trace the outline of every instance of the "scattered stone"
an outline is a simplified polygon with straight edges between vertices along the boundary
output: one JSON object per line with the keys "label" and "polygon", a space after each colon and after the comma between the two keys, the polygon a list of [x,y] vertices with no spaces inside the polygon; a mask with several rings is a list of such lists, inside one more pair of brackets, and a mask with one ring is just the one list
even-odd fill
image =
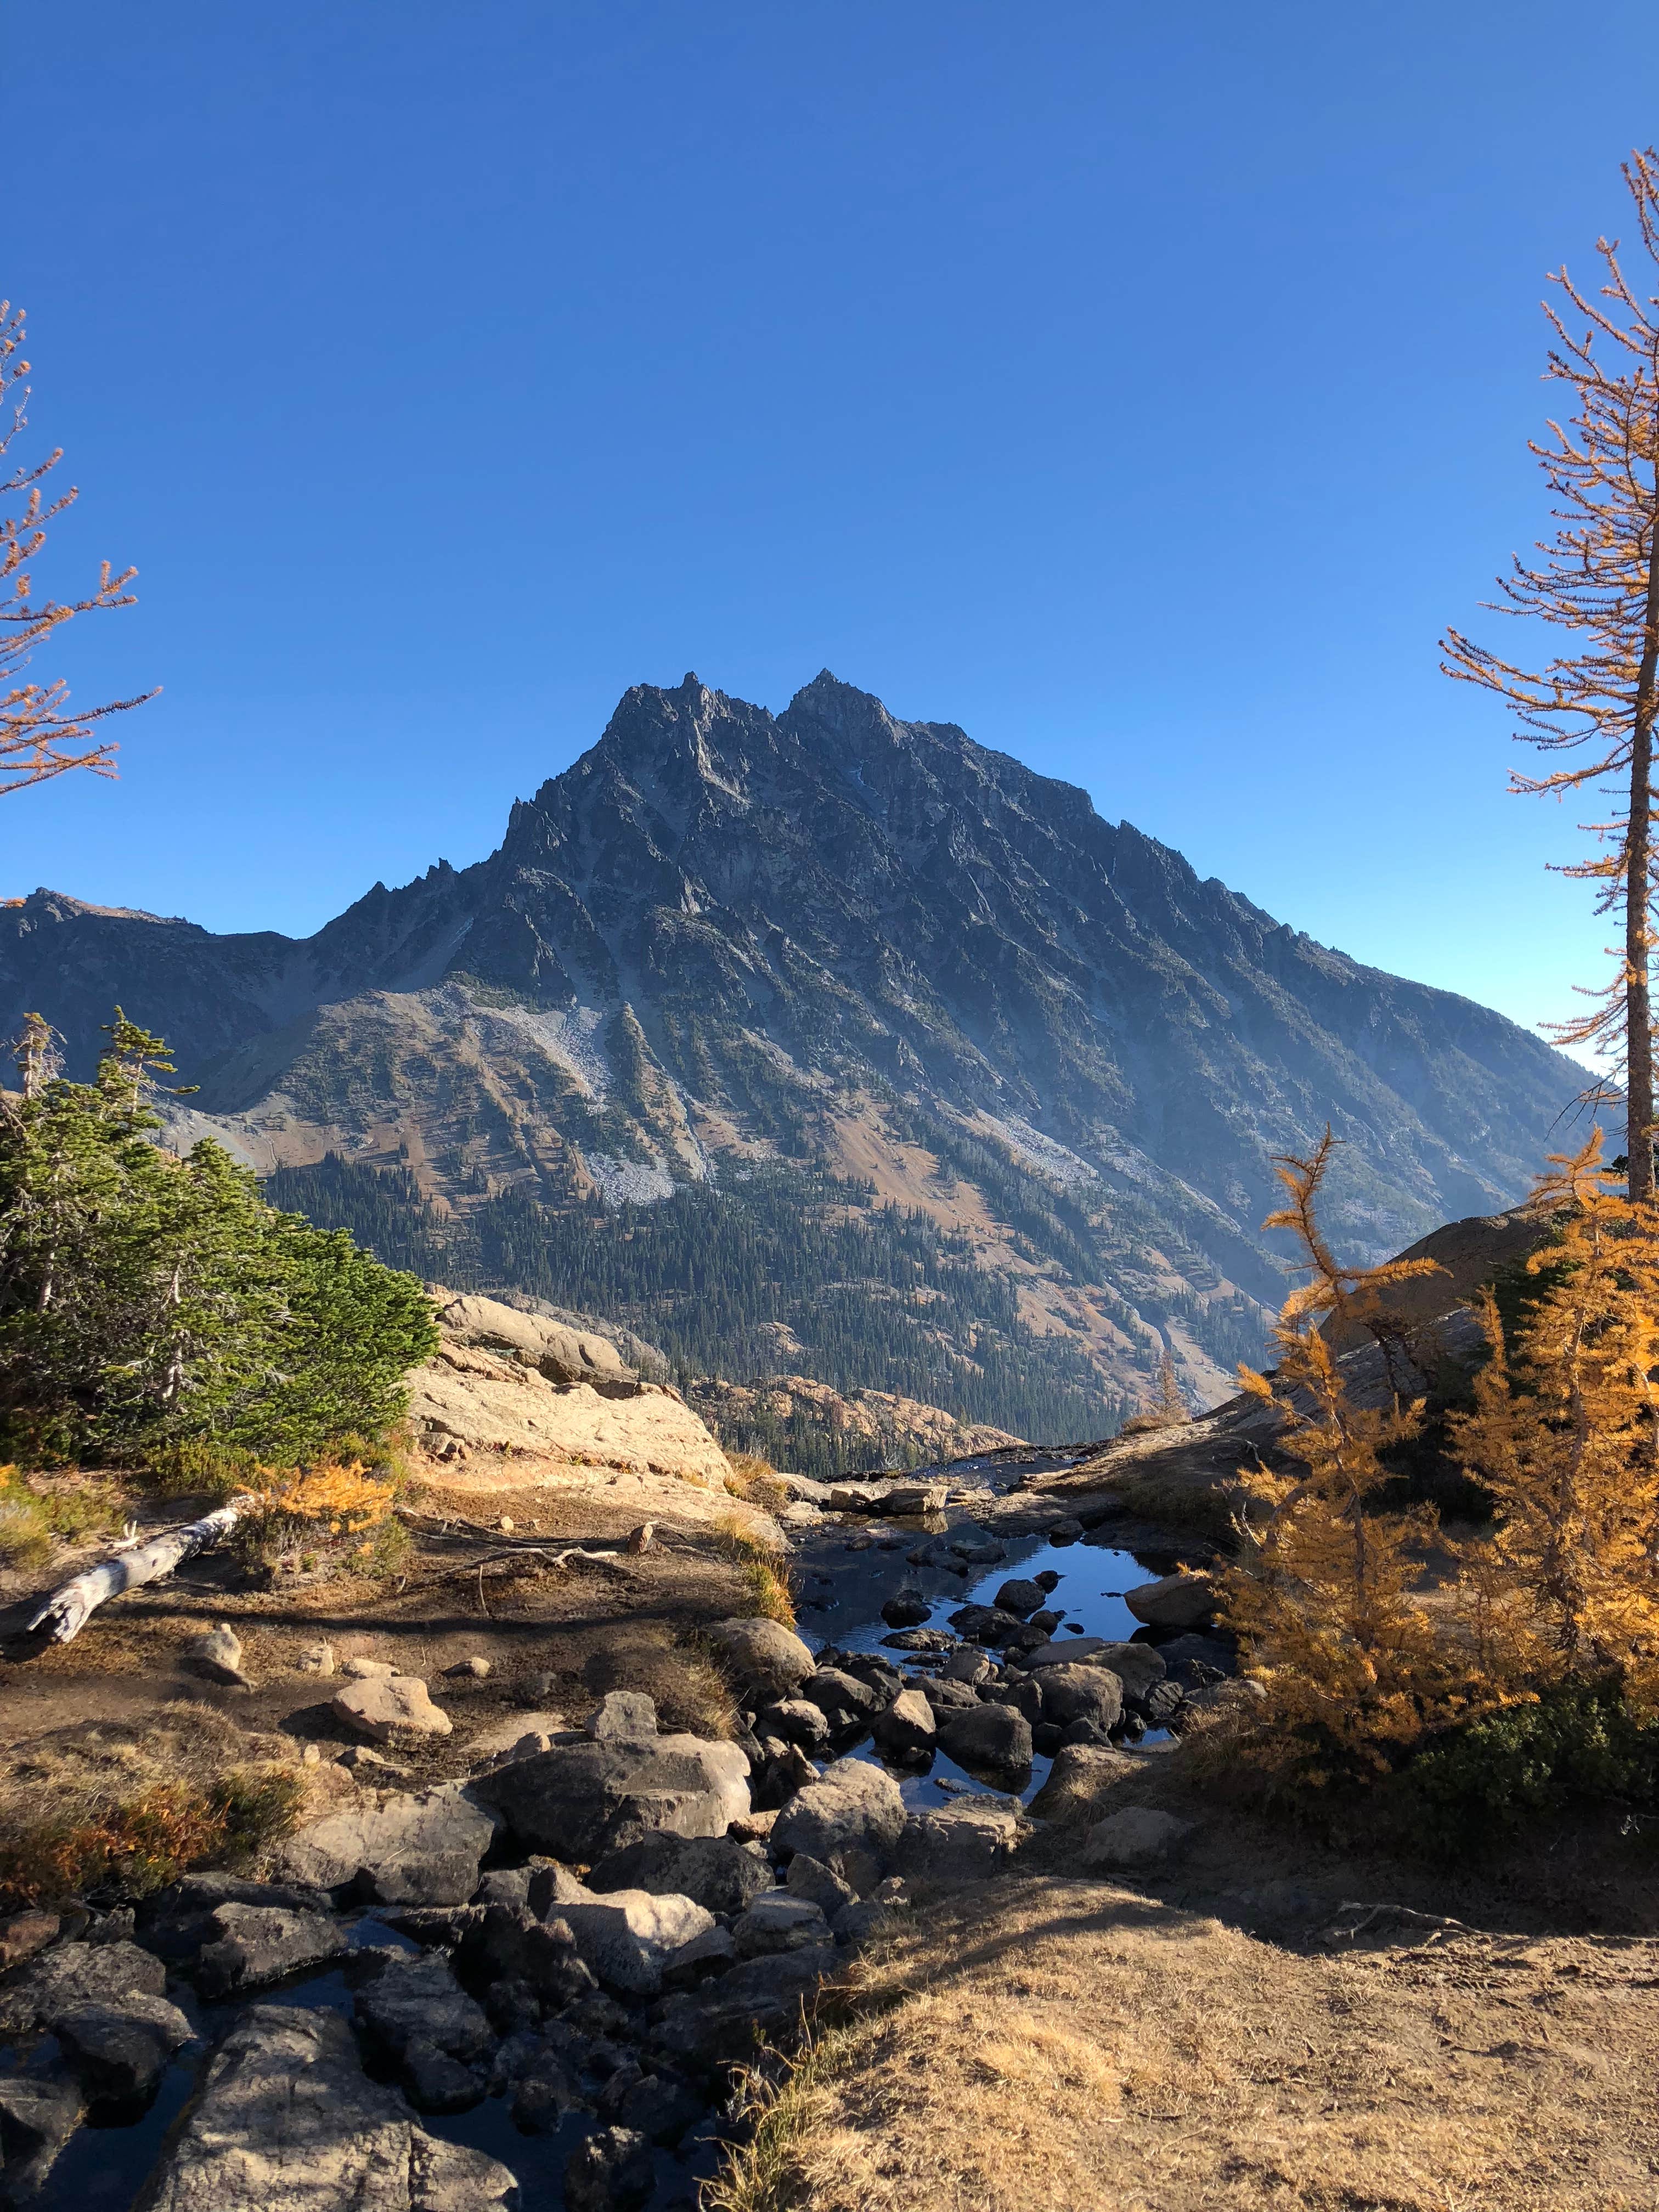
{"label": "scattered stone", "polygon": [[186,2015],[163,1997],[134,1991],[115,2002],[77,2006],[57,2016],[53,2028],[66,2057],[94,2099],[129,2102],[150,2099],[173,2051],[191,2039],[192,2031]]}
{"label": "scattered stone", "polygon": [[252,1687],[241,1668],[243,1645],[228,1624],[222,1622],[194,1641],[191,1647],[191,1656],[199,1670],[213,1680],[232,1686]]}
{"label": "scattered stone", "polygon": [[622,1889],[562,1908],[562,1917],[573,1934],[579,1955],[602,1984],[627,1996],[653,1996],[660,1990],[664,1962],[672,1953],[714,1927],[713,1915],[685,1896],[655,1896],[642,1889]]}
{"label": "scattered stone", "polygon": [[952,1882],[988,1879],[1005,1870],[1021,1838],[1022,1823],[1018,1807],[978,1796],[964,1796],[945,1806],[911,1814],[897,1848],[896,1859],[904,1874],[914,1878]]}
{"label": "scattered stone", "polygon": [[500,1827],[499,1817],[477,1801],[471,1785],[451,1783],[427,1790],[387,1796],[378,1807],[337,1812],[288,1838],[281,1848],[281,1864],[295,1878],[324,1890],[351,1886],[374,1901],[387,1904],[440,1905],[464,1903],[477,1887],[479,1865]]}
{"label": "scattered stone", "polygon": [[[526,1896],[529,1909],[538,1919],[551,1920],[568,1904],[589,1901],[596,1893],[592,1887],[582,1881],[571,1869],[555,1860],[538,1858],[527,1868]],[[642,1883],[620,1886],[650,1887]]]}
{"label": "scattered stone", "polygon": [[343,1659],[339,1671],[350,1679],[364,1680],[391,1678],[399,1671],[393,1662],[355,1653]]}
{"label": "scattered stone", "polygon": [[1052,1638],[1059,1628],[1063,1618],[1063,1612],[1046,1608],[1032,1613],[1027,1625],[1029,1628],[1041,1631],[1045,1636]]}
{"label": "scattered stone", "polygon": [[587,1880],[590,1892],[602,1895],[621,1889],[640,1889],[658,1896],[677,1895],[690,1899],[710,1912],[736,1914],[745,1911],[754,1897],[771,1886],[771,1872],[766,1858],[729,1837],[689,1838],[658,1832],[606,1856],[593,1867]]}
{"label": "scattered stone", "polygon": [[1194,1823],[1145,1806],[1129,1806],[1108,1816],[1089,1830],[1084,1848],[1083,1863],[1094,1871],[1142,1866],[1168,1858],[1194,1831]]}
{"label": "scattered stone", "polygon": [[1134,1617],[1151,1627],[1175,1631],[1195,1630],[1207,1625],[1212,1618],[1215,1602],[1214,1585],[1207,1576],[1182,1571],[1126,1592],[1124,1601]]}
{"label": "scattered stone", "polygon": [[177,2126],[144,2195],[147,2212],[323,2212],[349,2206],[374,2212],[484,2212],[516,2192],[516,2177],[485,2154],[432,2137],[413,2123],[397,2089],[370,2081],[361,2068],[349,2024],[332,2010],[256,2005],[234,2026],[210,2061],[204,2082]]}
{"label": "scattered stone", "polygon": [[1206,1686],[1216,1680],[1231,1677],[1237,1671],[1237,1648],[1232,1638],[1218,1634],[1187,1632],[1170,1638],[1158,1648],[1167,1669],[1184,1687]]}
{"label": "scattered stone", "polygon": [[363,1774],[369,1781],[391,1780],[403,1781],[411,1778],[411,1770],[366,1745],[349,1745],[337,1753],[335,1764],[356,1774]]}
{"label": "scattered stone", "polygon": [[1085,1533],[1083,1522],[1075,1516],[1064,1516],[1048,1524],[1043,1532],[1050,1544],[1065,1545],[1079,1540]]}
{"label": "scattered stone", "polygon": [[871,1509],[884,1517],[907,1517],[941,1513],[946,1503],[949,1486],[942,1482],[894,1483],[875,1499]]}
{"label": "scattered stone", "polygon": [[788,1695],[815,1670],[816,1661],[804,1641],[775,1620],[759,1617],[728,1620],[716,1625],[708,1633],[738,1675],[762,1688]]}
{"label": "scattered stone", "polygon": [[60,2151],[80,2124],[85,2112],[85,2096],[78,2083],[64,2073],[0,2078],[0,2161],[3,2165],[7,2202],[23,2204],[41,2189]]}
{"label": "scattered stone", "polygon": [[929,1627],[917,1627],[902,1630],[882,1638],[883,1647],[913,1653],[954,1652],[957,1648],[959,1638],[947,1632]]}
{"label": "scattered stone", "polygon": [[488,1658],[475,1655],[456,1662],[443,1670],[447,1678],[482,1680],[486,1679],[491,1672],[491,1662]]}
{"label": "scattered stone", "polygon": [[592,1863],[605,1853],[659,1829],[686,1836],[718,1836],[750,1809],[746,1759],[737,1745],[674,1734],[642,1741],[592,1741],[560,1746],[479,1777],[469,1786],[473,1796],[501,1813],[520,1844],[571,1863]]}
{"label": "scattered stone", "polygon": [[175,1968],[191,1966],[204,1945],[218,1940],[222,1933],[215,1917],[219,1907],[229,1904],[280,1908],[294,1911],[327,1914],[331,1901],[323,1890],[301,1885],[260,1882],[226,1875],[204,1873],[184,1875],[155,1895],[142,1900],[137,1909],[136,1938],[143,1948]]}
{"label": "scattered stone", "polygon": [[345,1935],[334,1920],[319,1913],[276,1907],[226,1903],[216,1907],[212,1915],[216,1937],[201,1948],[194,1973],[204,1996],[215,2000],[276,1982],[339,1954],[348,1948]]}
{"label": "scattered stone", "polygon": [[376,1743],[407,1744],[449,1735],[453,1725],[447,1713],[432,1703],[426,1683],[419,1678],[390,1674],[385,1677],[356,1680],[333,1696],[330,1709],[346,1724]]}
{"label": "scattered stone", "polygon": [[513,2122],[520,2130],[531,2134],[551,2133],[568,2113],[586,2108],[580,2085],[565,2054],[550,2043],[538,2045],[517,2080],[511,2107]]}
{"label": "scattered stone", "polygon": [[520,1680],[512,1692],[515,1701],[521,1705],[533,1708],[544,1705],[557,1692],[559,1678],[554,1674],[544,1671],[532,1671]]}
{"label": "scattered stone", "polygon": [[507,1516],[501,1516],[498,1522],[498,1527],[501,1533],[512,1535],[515,1531],[515,1523],[513,1518]]}
{"label": "scattered stone", "polygon": [[949,1617],[951,1626],[969,1641],[995,1649],[1006,1644],[1024,1626],[1018,1617],[999,1607],[969,1604],[959,1608]]}
{"label": "scattered stone", "polygon": [[53,1942],[58,1936],[62,1924],[58,1914],[41,1910],[29,1910],[15,1914],[0,1924],[0,1972],[5,1972],[31,1958]]}
{"label": "scattered stone", "polygon": [[527,1910],[529,1888],[533,1869],[527,1865],[520,1868],[495,1869],[481,1875],[470,1902],[476,1905],[498,1904]]}
{"label": "scattered stone", "polygon": [[864,1760],[844,1759],[829,1766],[821,1777],[800,1790],[786,1806],[773,1831],[773,1844],[780,1857],[788,1858],[799,1850],[828,1865],[860,1850],[880,1863],[887,1859],[902,1831],[907,1812],[897,1784],[884,1770]]}
{"label": "scattered stone", "polygon": [[996,1665],[983,1652],[968,1646],[963,1646],[955,1650],[946,1661],[943,1671],[943,1678],[947,1680],[965,1685],[971,1688],[988,1683],[996,1677]]}
{"label": "scattered stone", "polygon": [[786,1884],[787,1893],[817,1905],[829,1919],[856,1899],[856,1891],[837,1871],[805,1852],[797,1853],[789,1862]]}
{"label": "scattered stone", "polygon": [[980,1704],[973,1711],[951,1715],[938,1735],[939,1749],[969,1771],[988,1773],[999,1778],[1012,1778],[1030,1769],[1033,1750],[1030,1725],[1024,1715],[1012,1705]]}
{"label": "scattered stone", "polygon": [[563,2196],[568,2212],[635,2212],[644,2205],[655,2184],[650,2140],[645,2134],[628,2128],[611,2127],[587,2137],[574,2149],[564,2167]]}
{"label": "scattered stone", "polygon": [[884,1712],[878,1715],[872,1725],[873,1738],[883,1752],[900,1759],[930,1755],[934,1748],[936,1727],[933,1707],[920,1688],[905,1689]]}
{"label": "scattered stone", "polygon": [[733,1820],[728,1829],[728,1838],[741,1843],[758,1843],[764,1846],[769,1844],[778,1816],[778,1808],[762,1810],[752,1810],[748,1815]]}
{"label": "scattered stone", "polygon": [[307,1647],[298,1655],[295,1663],[298,1671],[323,1677],[331,1677],[336,1670],[336,1653],[332,1644],[325,1641]]}
{"label": "scattered stone", "polygon": [[307,1743],[301,1753],[301,1764],[307,1765],[318,1765],[321,1764],[321,1750],[316,1743]]}
{"label": "scattered stone", "polygon": [[1046,1594],[1043,1586],[1032,1579],[1016,1578],[1005,1583],[997,1592],[994,1602],[995,1608],[1024,1619],[1042,1606]]}
{"label": "scattered stone", "polygon": [[656,1738],[659,1727],[657,1711],[653,1698],[641,1692],[620,1691],[607,1693],[586,1723],[587,1734],[595,1741],[633,1741]]}
{"label": "scattered stone", "polygon": [[654,1540],[654,1524],[647,1520],[635,1527],[627,1537],[623,1548],[630,1556],[639,1556],[651,1548]]}
{"label": "scattered stone", "polygon": [[830,1944],[833,1941],[824,1911],[819,1904],[781,1888],[763,1893],[734,1924],[731,1931],[739,1958],[747,1959]]}

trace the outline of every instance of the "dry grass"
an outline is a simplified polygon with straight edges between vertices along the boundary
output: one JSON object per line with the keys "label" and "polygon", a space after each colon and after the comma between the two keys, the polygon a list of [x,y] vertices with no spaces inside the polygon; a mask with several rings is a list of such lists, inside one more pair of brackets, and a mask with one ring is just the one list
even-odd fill
{"label": "dry grass", "polygon": [[754,1454],[727,1452],[730,1470],[726,1478],[725,1487],[730,1496],[755,1504],[770,1510],[788,1504],[794,1493],[769,1462]]}
{"label": "dry grass", "polygon": [[1030,1879],[967,1889],[904,1933],[861,1973],[871,2016],[827,2034],[795,2072],[711,2201],[717,2212],[1632,2212],[1655,2205],[1659,2142],[1651,2087],[1659,2052],[1659,1943],[1455,1934],[1430,1943],[1334,1956],[1290,1953],[1135,1893],[1088,1882]]}
{"label": "dry grass", "polygon": [[762,1534],[732,1516],[717,1522],[714,1532],[720,1553],[739,1569],[745,1585],[747,1607],[751,1616],[769,1618],[793,1630],[798,1620],[789,1582],[787,1556]]}
{"label": "dry grass", "polygon": [[639,1691],[653,1698],[661,1728],[666,1732],[684,1732],[707,1739],[729,1739],[736,1730],[737,1714],[727,1684],[710,1658],[696,1649],[675,1641],[665,1629],[651,1624],[619,1624],[617,1638],[588,1657],[582,1672],[586,1686],[599,1696],[616,1690]]}
{"label": "dry grass", "polygon": [[48,1904],[91,1893],[108,1899],[147,1894],[193,1866],[248,1864],[295,1820],[305,1797],[304,1784],[291,1765],[292,1746],[251,1737],[205,1705],[176,1704],[163,1708],[150,1725],[82,1728],[40,1739],[16,1752],[0,1785],[0,1900]]}
{"label": "dry grass", "polygon": [[118,1489],[105,1479],[82,1475],[24,1475],[14,1466],[0,1466],[0,1565],[27,1571],[44,1565],[51,1558],[55,1540],[73,1544],[92,1535],[118,1531],[125,1516],[126,1501]]}

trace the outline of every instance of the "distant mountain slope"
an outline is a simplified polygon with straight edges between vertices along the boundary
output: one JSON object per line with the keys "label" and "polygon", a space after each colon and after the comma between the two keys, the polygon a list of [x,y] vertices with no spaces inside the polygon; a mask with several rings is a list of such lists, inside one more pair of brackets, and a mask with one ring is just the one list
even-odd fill
{"label": "distant mountain slope", "polygon": [[1273,1194],[1270,1155],[1310,1144],[1328,1119],[1346,1145],[1332,1191],[1332,1227],[1366,1257],[1396,1249],[1447,1218],[1498,1209],[1522,1192],[1581,1074],[1518,1026],[1467,1000],[1371,970],[1291,931],[1130,826],[1102,821],[1086,796],[939,724],[908,724],[826,672],[775,716],[701,685],[630,690],[597,745],[513,811],[501,850],[477,866],[372,891],[310,939],[226,935],[39,892],[0,911],[0,1000],[9,1019],[38,1005],[86,1069],[113,1003],[168,1036],[199,1093],[175,1133],[214,1133],[277,1180],[283,1200],[355,1225],[386,1254],[451,1281],[509,1285],[637,1326],[685,1365],[734,1376],[791,1371],[913,1397],[1025,1434],[1092,1434],[1141,1392],[1167,1341],[1194,1397],[1221,1395],[1284,1282],[1258,1224]]}

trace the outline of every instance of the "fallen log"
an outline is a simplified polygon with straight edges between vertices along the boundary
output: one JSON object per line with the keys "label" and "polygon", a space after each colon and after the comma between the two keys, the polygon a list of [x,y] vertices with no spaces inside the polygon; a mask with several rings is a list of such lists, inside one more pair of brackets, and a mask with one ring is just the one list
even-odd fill
{"label": "fallen log", "polygon": [[93,1612],[110,1599],[164,1577],[189,1559],[222,1544],[249,1510],[250,1500],[237,1499],[193,1522],[165,1532],[145,1543],[122,1548],[112,1558],[82,1571],[51,1595],[27,1623],[27,1632],[52,1644],[66,1644],[78,1634]]}

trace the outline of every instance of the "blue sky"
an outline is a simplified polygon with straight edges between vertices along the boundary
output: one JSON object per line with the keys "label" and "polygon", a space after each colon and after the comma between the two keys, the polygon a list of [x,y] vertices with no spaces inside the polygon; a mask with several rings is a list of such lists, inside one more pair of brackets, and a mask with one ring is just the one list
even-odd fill
{"label": "blue sky", "polygon": [[1486,1000],[1528,1023],[1565,1010],[1574,981],[1601,981],[1607,927],[1544,864],[1577,851],[1572,811],[1504,795],[1510,748],[1499,710],[1436,673],[1440,628],[1474,627],[1494,571],[1542,525],[1541,490],[1523,446],[1544,416],[1542,274],[1623,222],[1618,160],[1659,132],[1659,9],[1605,0],[1588,58],[1582,9],[1527,0],[1380,8],[938,4],[83,4],[8,18],[8,113],[31,119],[0,285],[30,310],[36,429],[84,489],[41,580],[66,590],[106,554],[141,568],[137,611],[74,626],[37,674],[67,673],[82,698],[166,685],[125,730],[120,782],[67,778],[3,810],[0,891],[53,887],[231,927],[313,928],[368,886],[490,850],[511,803],[591,744],[624,687],[684,673],[778,708],[823,665],[910,716],[945,720],[1070,781],[1293,924],[1370,961]]}

